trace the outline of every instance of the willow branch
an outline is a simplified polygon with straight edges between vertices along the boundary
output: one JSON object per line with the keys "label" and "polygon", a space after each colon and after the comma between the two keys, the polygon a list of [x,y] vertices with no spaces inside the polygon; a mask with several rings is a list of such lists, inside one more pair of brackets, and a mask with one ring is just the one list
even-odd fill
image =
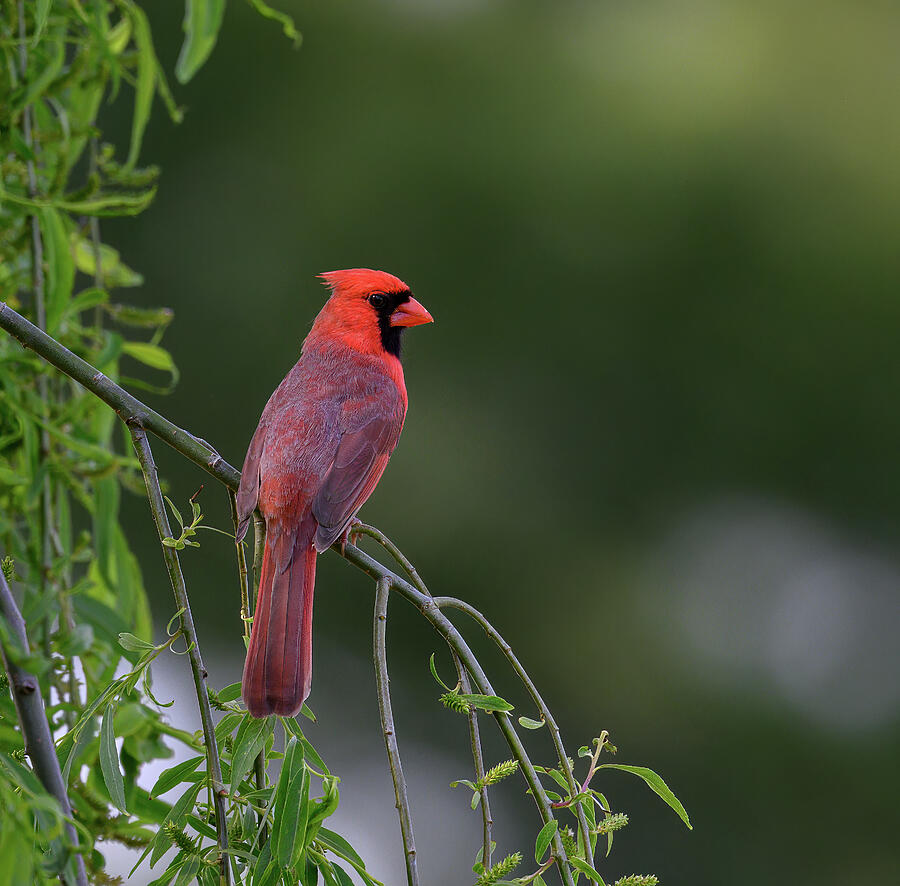
{"label": "willow branch", "polygon": [[[476,778],[476,784],[481,784],[480,792],[481,798],[480,802],[483,824],[483,841],[482,860],[485,870],[491,868],[491,856],[492,828],[493,822],[489,803],[488,786],[483,783],[485,768],[476,709],[470,705],[467,714],[474,767]],[[459,678],[461,692],[469,695],[472,691],[468,673],[457,655],[453,652],[453,657]]]}
{"label": "willow branch", "polygon": [[390,579],[381,578],[377,581],[374,614],[373,639],[375,667],[378,702],[385,745],[389,761],[401,831],[408,882],[409,886],[418,886],[418,875],[416,861],[416,852],[406,784],[403,773],[393,718],[385,644],[388,599],[391,586]]}
{"label": "willow branch", "polygon": [[[254,516],[254,552],[252,570],[252,586],[250,590],[248,604],[248,614],[255,613],[256,599],[256,593],[260,580],[265,541],[265,523],[260,514],[255,511]],[[254,762],[254,770],[255,782],[257,790],[263,790],[266,785],[266,762],[265,749],[261,749]],[[266,802],[260,799],[259,824],[259,845],[262,846],[268,838],[267,813]],[[236,507],[236,501],[233,491],[231,495]]]}
{"label": "willow branch", "polygon": [[[38,679],[15,664],[5,644],[0,647],[4,665],[9,676],[15,705],[23,735],[26,753],[31,760],[35,773],[49,794],[56,798],[66,819],[65,828],[73,846],[77,846],[78,840],[74,826],[71,822],[72,811],[46,715]],[[25,622],[12,594],[4,575],[0,571],[0,612],[11,630],[20,649],[28,652],[29,646]],[[77,886],[88,886],[83,857],[77,853],[74,857],[76,881]]]}
{"label": "willow branch", "polygon": [[[353,528],[353,533],[366,535],[372,538],[388,552],[407,574],[415,587],[424,594],[431,596],[424,582],[413,565],[398,547],[380,530],[368,524],[358,523]],[[482,861],[486,870],[491,867],[491,838],[492,822],[487,785],[482,785],[480,790],[481,798],[480,802],[483,822],[483,840]],[[467,715],[476,779],[480,783],[485,773],[476,709],[471,707]],[[451,653],[456,667],[462,693],[471,693],[471,686],[468,673],[456,653]]]}
{"label": "willow branch", "polygon": [[[162,545],[163,555],[180,615],[181,629],[188,644],[188,653],[198,701],[212,791],[215,814],[220,874],[223,883],[231,884],[231,871],[227,856],[228,846],[225,794],[207,683],[208,675],[202,661],[197,633],[194,625],[185,582],[177,552],[174,548]],[[132,424],[130,428],[132,438],[143,473],[152,515],[161,542],[172,535],[149,441],[142,427]]]}
{"label": "willow branch", "polygon": [[232,490],[228,490],[234,531],[240,590],[240,596],[241,604],[240,613],[245,641],[249,644],[250,634],[250,625],[251,619],[249,597],[249,576],[243,541],[237,539],[238,523],[238,513],[236,499],[236,495]]}
{"label": "willow branch", "polygon": [[[440,608],[449,607],[459,609],[471,617],[482,627],[489,638],[493,640],[504,654],[515,672],[525,686],[548,728],[559,760],[561,770],[564,774],[572,797],[576,797],[581,791],[574,778],[569,757],[564,746],[559,728],[551,712],[528,673],[521,664],[511,647],[481,612],[466,602],[452,597],[443,596],[433,598],[436,606]],[[590,852],[590,832],[584,811],[581,803],[575,803],[575,810],[586,852]]]}
{"label": "willow branch", "polygon": [[[51,533],[53,523],[51,479],[49,473],[44,474],[41,491],[41,541],[39,586],[42,594],[46,592],[52,564]],[[45,283],[43,265],[43,245],[39,219],[36,213],[30,216],[32,248],[32,272],[35,314],[39,329],[46,329]],[[28,194],[33,201],[37,196],[38,190],[33,131],[34,119],[33,108],[29,103],[23,110],[23,137],[30,154],[26,161]],[[19,40],[19,74],[23,81],[27,78],[28,58],[24,0],[18,0],[17,9]],[[39,447],[41,463],[47,463],[51,444],[48,427],[42,426],[39,435]],[[40,373],[37,379],[38,393],[46,414],[49,404],[47,377]],[[51,617],[46,615],[43,624],[43,643],[45,655],[50,655]]]}
{"label": "willow branch", "polygon": [[[205,442],[177,426],[147,406],[0,301],[0,326],[108,404],[128,424],[146,428],[233,491],[238,489],[240,474]],[[387,579],[391,587],[415,605],[457,654],[469,672],[479,692],[486,694],[495,694],[485,673],[459,632],[434,603],[430,596],[398,576],[351,543],[342,548],[338,541],[332,549],[375,580]],[[548,798],[507,712],[498,712],[493,714],[513,755],[518,760],[545,824],[552,816]],[[558,832],[552,843],[564,883],[568,886],[574,884]]]}
{"label": "willow branch", "polygon": [[431,596],[430,592],[413,565],[398,547],[382,531],[371,525],[359,522],[352,529],[353,534],[361,534],[369,536],[387,551],[408,575],[413,585],[424,594]]}
{"label": "willow branch", "polygon": [[[469,672],[479,694],[496,695],[484,670],[460,633],[435,604],[432,598],[407,582],[354,545],[348,544],[342,550],[339,541],[332,548],[355,566],[377,581],[382,580],[388,581],[391,588],[414,605],[433,626],[449,646],[459,657]],[[535,769],[507,712],[493,712],[494,716],[514,757],[519,763],[544,823],[548,822],[554,817],[547,797]],[[567,857],[558,831],[552,840],[553,854],[557,859],[562,879],[566,886],[573,886],[571,871],[565,861]]]}
{"label": "willow branch", "polygon": [[260,583],[261,577],[262,561],[264,552],[266,535],[266,527],[265,522],[257,510],[254,514],[254,547],[253,570],[253,582],[251,590],[251,595],[252,609],[255,611],[257,589]]}

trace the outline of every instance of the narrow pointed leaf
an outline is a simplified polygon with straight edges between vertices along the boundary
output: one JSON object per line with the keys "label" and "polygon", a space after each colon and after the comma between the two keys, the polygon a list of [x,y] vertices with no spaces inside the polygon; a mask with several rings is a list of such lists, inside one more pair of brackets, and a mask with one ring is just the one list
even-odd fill
{"label": "narrow pointed leaf", "polygon": [[119,765],[119,759],[116,747],[113,725],[114,710],[113,705],[108,705],[104,711],[101,728],[100,755],[100,761],[101,771],[113,805],[123,812],[127,812],[124,791],[124,781]]}
{"label": "narrow pointed leaf", "polygon": [[577,857],[569,857],[569,864],[577,871],[602,886],[606,886],[605,882],[600,874],[585,861]]}
{"label": "narrow pointed leaf", "polygon": [[550,844],[558,829],[558,821],[554,818],[544,824],[537,836],[535,846],[535,861],[540,864]]}
{"label": "narrow pointed leaf", "polygon": [[676,812],[688,828],[693,829],[688,816],[683,806],[671,790],[659,775],[649,768],[619,764],[603,764],[598,768],[609,769],[616,769],[631,773],[639,777]]}
{"label": "narrow pointed leaf", "polygon": [[255,758],[263,747],[273,727],[271,718],[256,719],[247,715],[241,724],[235,740],[232,761],[232,770],[231,791],[232,795],[237,792],[241,782],[249,771]]}
{"label": "narrow pointed leaf", "polygon": [[505,700],[495,695],[469,694],[460,693],[459,698],[477,708],[490,712],[506,712],[514,710],[514,706]]}
{"label": "narrow pointed leaf", "polygon": [[183,27],[185,38],[176,65],[176,78],[183,84],[188,82],[206,61],[215,45],[225,10],[225,0],[186,0]]}
{"label": "narrow pointed leaf", "polygon": [[182,762],[173,767],[169,768],[162,772],[154,786],[150,792],[150,797],[157,797],[167,792],[185,780],[185,776],[189,775],[194,772],[204,759],[204,756],[197,756]]}

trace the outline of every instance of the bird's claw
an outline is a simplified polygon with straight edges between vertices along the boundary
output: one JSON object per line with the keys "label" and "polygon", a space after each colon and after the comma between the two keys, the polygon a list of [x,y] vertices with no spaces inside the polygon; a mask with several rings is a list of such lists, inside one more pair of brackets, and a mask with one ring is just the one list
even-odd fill
{"label": "bird's claw", "polygon": [[360,533],[355,531],[355,527],[361,525],[362,521],[355,517],[353,517],[349,522],[341,537],[341,544],[340,548],[342,556],[345,554],[345,548],[348,543],[354,544]]}

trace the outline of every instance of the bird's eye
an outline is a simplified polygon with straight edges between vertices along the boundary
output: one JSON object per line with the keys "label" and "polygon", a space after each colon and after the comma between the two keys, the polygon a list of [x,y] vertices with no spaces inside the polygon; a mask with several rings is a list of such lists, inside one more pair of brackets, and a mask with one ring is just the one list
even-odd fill
{"label": "bird's eye", "polygon": [[376,309],[380,309],[386,306],[388,299],[383,293],[374,293],[368,296],[369,303]]}

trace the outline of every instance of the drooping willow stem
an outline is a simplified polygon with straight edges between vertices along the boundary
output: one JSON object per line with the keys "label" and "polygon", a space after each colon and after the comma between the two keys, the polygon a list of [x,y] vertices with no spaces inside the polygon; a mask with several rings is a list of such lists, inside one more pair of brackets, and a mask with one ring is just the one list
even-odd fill
{"label": "drooping willow stem", "polygon": [[[527,689],[539,711],[549,730],[559,760],[561,771],[565,774],[571,797],[576,797],[581,789],[576,783],[558,726],[550,710],[527,672],[521,664],[511,647],[482,613],[466,602],[452,597],[443,596],[433,598],[436,605],[440,608],[449,607],[459,609],[474,619],[503,652],[515,672]],[[575,809],[584,845],[589,853],[591,844],[588,824],[581,803],[574,803]]]}
{"label": "drooping willow stem", "polygon": [[[53,529],[52,483],[50,474],[48,470],[44,476],[41,488],[41,548],[39,554],[39,587],[42,595],[49,593],[48,587],[53,558],[51,536]],[[45,279],[43,265],[43,242],[39,219],[37,213],[32,213],[30,218],[32,239],[31,258],[35,316],[40,330],[46,330]],[[30,103],[24,107],[22,120],[24,140],[30,156],[26,159],[27,189],[30,198],[34,201],[38,192],[37,170],[35,161],[34,124],[34,110]],[[28,41],[26,33],[25,6],[24,0],[18,0],[17,11],[19,41],[19,75],[23,81],[28,78]],[[44,411],[43,419],[47,421],[50,400],[46,375],[40,374],[37,379],[38,392]],[[41,462],[46,464],[50,455],[51,444],[49,432],[45,424],[39,431],[39,450]],[[51,615],[46,615],[43,620],[43,646],[45,655],[50,656],[52,625]],[[49,702],[49,683],[43,688]]]}
{"label": "drooping willow stem", "polygon": [[[252,586],[250,590],[251,613],[255,612],[257,593],[261,574],[266,532],[265,522],[257,510],[254,514],[254,551],[252,571]],[[257,756],[254,763],[255,782],[257,790],[263,790],[266,785],[266,766],[265,751],[263,748]],[[267,812],[265,800],[261,800],[259,816],[260,828],[259,842],[261,847],[268,839]]]}
{"label": "drooping willow stem", "polygon": [[232,490],[228,490],[232,519],[235,535],[235,541],[240,590],[240,613],[245,641],[249,644],[251,619],[250,606],[249,575],[243,541],[237,539],[238,523],[238,515],[236,499],[236,495]]}
{"label": "drooping willow stem", "polygon": [[[492,842],[492,828],[493,822],[491,814],[487,785],[483,783],[485,772],[484,760],[477,717],[477,711],[474,707],[470,706],[467,714],[474,767],[476,778],[476,783],[481,784],[480,793],[481,797],[480,802],[483,827],[483,837],[482,860],[485,870],[491,868]],[[468,674],[455,652],[453,658],[457,671],[461,693],[470,694],[472,690]]]}
{"label": "drooping willow stem", "polygon": [[[413,585],[425,595],[431,596],[426,585],[413,565],[398,547],[382,532],[373,526],[359,522],[353,528],[353,532],[371,537],[389,553],[408,575]],[[482,859],[485,869],[491,868],[492,821],[487,784],[480,787],[480,801],[483,825],[483,838]],[[485,770],[476,709],[470,707],[467,715],[476,781],[480,783],[484,776]],[[456,653],[451,649],[452,658],[457,671],[461,692],[468,694],[472,691],[468,673]]]}
{"label": "drooping willow stem", "polygon": [[[376,581],[387,580],[391,588],[416,606],[458,656],[469,673],[478,693],[489,695],[496,694],[483,668],[460,633],[435,604],[432,598],[389,570],[354,545],[347,544],[342,551],[339,541],[332,548]],[[513,755],[518,762],[541,815],[542,821],[546,824],[554,817],[545,791],[532,762],[507,712],[494,712],[493,715]],[[552,840],[552,854],[556,857],[563,882],[567,886],[573,886],[572,872],[564,860],[568,858],[557,830]]]}
{"label": "drooping willow stem", "polygon": [[[220,874],[223,884],[232,883],[228,852],[228,837],[224,786],[208,690],[208,674],[202,661],[197,633],[194,624],[185,582],[177,551],[162,543],[162,551],[180,616],[181,629],[188,644],[188,653],[197,696],[211,785],[216,827]],[[152,516],[161,541],[172,536],[159,481],[157,470],[148,438],[143,428],[131,423],[129,428],[144,478]]]}
{"label": "drooping willow stem", "polygon": [[[35,773],[45,788],[59,803],[63,814],[68,819],[72,819],[72,811],[65,782],[62,775],[37,678],[14,663],[6,647],[0,645],[4,665],[9,676],[15,705],[23,735],[26,755],[30,758]],[[0,613],[22,652],[27,653],[30,648],[25,623],[9,587],[5,576],[0,570]],[[77,886],[88,886],[83,857],[78,853],[74,858],[76,882]],[[72,844],[77,845],[77,837],[75,829],[71,822],[66,822],[65,830]]]}
{"label": "drooping willow stem", "polygon": [[419,886],[415,845],[406,784],[403,774],[392,710],[385,644],[388,601],[391,584],[387,577],[377,580],[373,625],[373,644],[378,702],[384,740],[394,787],[396,808],[399,816],[407,876],[408,886]]}

